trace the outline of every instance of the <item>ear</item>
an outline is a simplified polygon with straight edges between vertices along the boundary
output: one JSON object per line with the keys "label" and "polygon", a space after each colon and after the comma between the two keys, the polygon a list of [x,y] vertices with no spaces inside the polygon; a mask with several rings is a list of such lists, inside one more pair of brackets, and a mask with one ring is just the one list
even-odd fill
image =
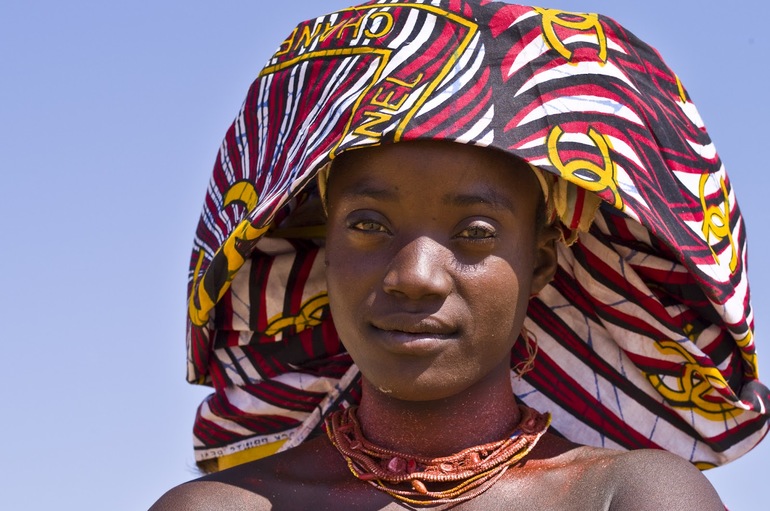
{"label": "ear", "polygon": [[533,272],[533,277],[531,283],[530,296],[536,295],[553,279],[558,266],[558,257],[556,244],[562,235],[560,229],[553,225],[542,227],[538,235]]}

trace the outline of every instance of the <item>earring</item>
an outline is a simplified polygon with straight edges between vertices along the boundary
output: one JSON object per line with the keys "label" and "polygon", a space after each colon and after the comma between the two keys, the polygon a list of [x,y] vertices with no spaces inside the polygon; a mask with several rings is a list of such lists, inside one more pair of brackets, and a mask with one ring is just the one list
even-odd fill
{"label": "earring", "polygon": [[525,374],[533,369],[535,364],[535,360],[538,350],[538,344],[536,335],[534,333],[530,333],[526,327],[522,327],[521,335],[524,339],[527,352],[527,358],[516,364],[513,368],[519,379]]}

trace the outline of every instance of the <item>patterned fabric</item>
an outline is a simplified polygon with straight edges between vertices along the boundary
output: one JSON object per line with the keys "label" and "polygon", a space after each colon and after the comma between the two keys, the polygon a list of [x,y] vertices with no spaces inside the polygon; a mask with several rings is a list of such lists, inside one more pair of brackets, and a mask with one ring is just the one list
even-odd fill
{"label": "patterned fabric", "polygon": [[[530,305],[526,328],[539,347],[534,369],[521,378],[512,373],[513,390],[524,404],[553,414],[553,427],[571,440],[590,445],[618,448],[664,448],[705,468],[732,460],[751,449],[768,430],[768,389],[759,383],[747,278],[745,226],[725,169],[686,90],[655,51],[610,18],[480,0],[380,0],[301,23],[285,40],[257,78],[221,146],[197,230],[190,267],[188,334],[188,380],[215,388],[199,408],[194,429],[195,458],[202,461],[289,439],[281,448],[292,447],[316,431],[328,411],[358,400],[359,376],[338,338],[330,317],[324,279],[322,221],[315,175],[339,153],[348,149],[416,139],[440,139],[504,150],[576,186],[561,201],[578,205],[579,194],[597,194],[602,201],[587,232],[560,248],[558,276]],[[517,342],[512,353],[513,366],[527,357],[527,342]]]}

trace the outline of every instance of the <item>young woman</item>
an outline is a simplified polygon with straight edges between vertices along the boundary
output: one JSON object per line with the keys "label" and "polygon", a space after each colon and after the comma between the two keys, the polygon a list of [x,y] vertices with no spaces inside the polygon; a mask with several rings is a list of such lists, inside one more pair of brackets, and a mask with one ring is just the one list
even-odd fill
{"label": "young woman", "polygon": [[219,469],[256,459],[171,490],[153,509],[380,509],[405,505],[475,509],[719,509],[719,498],[697,470],[740,456],[766,432],[767,389],[757,381],[745,268],[745,232],[727,176],[682,85],[654,51],[608,18],[499,3],[498,2],[374,2],[305,22],[291,33],[259,76],[222,147],[199,228],[192,262],[189,315],[190,381],[212,384],[217,391],[200,408],[194,432],[200,464]]}

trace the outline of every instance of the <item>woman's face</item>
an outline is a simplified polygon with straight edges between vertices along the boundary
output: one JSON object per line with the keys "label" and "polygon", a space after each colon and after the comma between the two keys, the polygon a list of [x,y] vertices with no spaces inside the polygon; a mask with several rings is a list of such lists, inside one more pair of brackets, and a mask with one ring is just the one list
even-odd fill
{"label": "woman's face", "polygon": [[400,143],[346,152],[333,164],[328,187],[329,214],[326,247],[328,288],[332,315],[341,339],[367,381],[393,397],[408,400],[432,400],[451,396],[471,386],[508,360],[510,349],[521,331],[530,294],[538,292],[552,276],[556,262],[553,238],[547,229],[536,230],[536,208],[542,192],[532,172],[526,166],[492,150],[448,142],[421,141]]}

